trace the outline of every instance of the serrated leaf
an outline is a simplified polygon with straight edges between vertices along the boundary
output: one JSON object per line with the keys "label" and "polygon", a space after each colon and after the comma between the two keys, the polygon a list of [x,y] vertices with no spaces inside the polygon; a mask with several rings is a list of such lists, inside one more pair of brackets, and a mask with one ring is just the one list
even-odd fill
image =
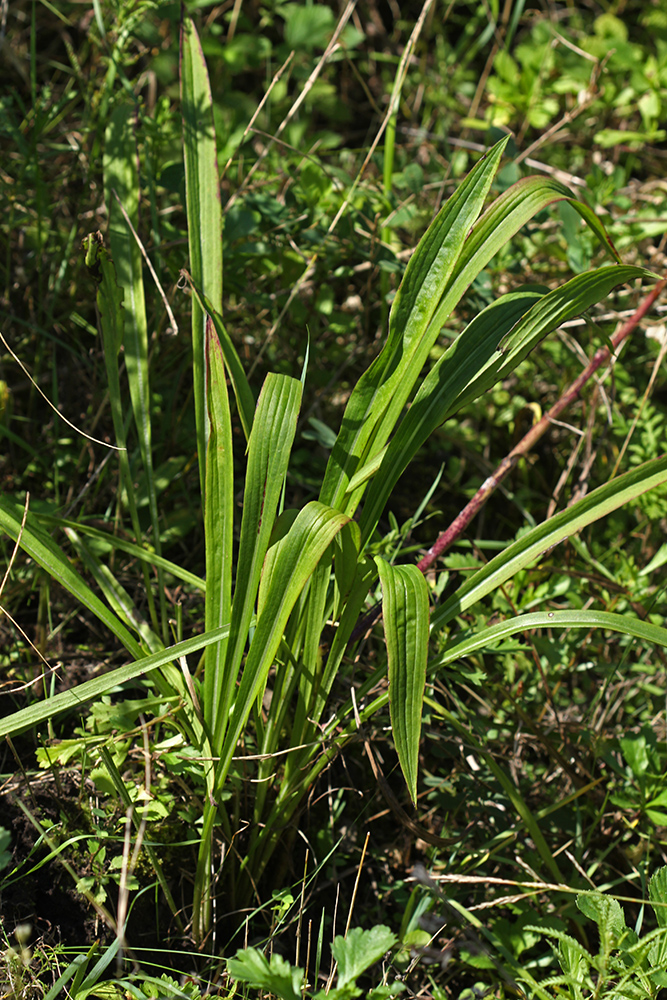
{"label": "serrated leaf", "polygon": [[579,893],[576,899],[576,903],[581,912],[595,922],[600,930],[601,940],[605,940],[609,943],[618,942],[627,930],[624,915],[619,902],[613,897],[597,892]]}
{"label": "serrated leaf", "polygon": [[249,948],[237,953],[236,957],[227,961],[228,971],[231,977],[254,988],[270,991],[283,1000],[302,1000],[301,989],[304,974],[302,969],[292,967],[281,955],[273,954],[269,962],[261,952],[254,948]]}
{"label": "serrated leaf", "polygon": [[347,938],[340,936],[334,939],[332,950],[338,966],[338,977],[337,986],[341,987],[349,983],[354,983],[361,974],[382,958],[384,954],[394,946],[397,940],[395,935],[390,929],[383,925],[379,925],[369,930],[354,928],[348,933]]}
{"label": "serrated leaf", "polygon": [[654,911],[658,925],[663,928],[667,928],[667,866],[663,866],[652,876],[649,882],[648,892],[650,901]]}

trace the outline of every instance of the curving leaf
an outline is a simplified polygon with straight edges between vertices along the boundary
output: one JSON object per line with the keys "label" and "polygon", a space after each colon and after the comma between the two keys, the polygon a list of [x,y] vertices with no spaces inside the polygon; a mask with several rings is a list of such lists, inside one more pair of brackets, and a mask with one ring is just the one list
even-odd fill
{"label": "curving leaf", "polygon": [[610,630],[638,638],[650,643],[667,647],[667,629],[631,616],[590,610],[580,611],[559,610],[552,612],[535,612],[510,618],[488,628],[476,631],[474,635],[457,637],[449,643],[436,659],[429,663],[429,670],[434,670],[479,650],[489,648],[498,642],[510,636],[537,628],[577,628]]}
{"label": "curving leaf", "polygon": [[667,456],[646,463],[605,484],[542,524],[531,530],[504,550],[461,585],[457,590],[432,616],[432,630],[437,631],[458,615],[497,588],[521,569],[531,564],[552,547],[589,524],[624,505],[648,490],[667,482]]}
{"label": "curving leaf", "polygon": [[72,594],[81,604],[92,612],[121,642],[132,656],[138,659],[143,655],[141,647],[118,616],[111,611],[90,588],[71,564],[66,554],[55,541],[38,526],[30,512],[22,531],[23,509],[8,498],[2,497],[0,501],[0,526],[13,540],[21,538],[21,547],[57,582]]}
{"label": "curving leaf", "polygon": [[[250,436],[241,528],[236,568],[236,578],[232,605],[230,637],[225,670],[229,683],[235,683],[248,639],[248,631],[254,612],[264,559],[271,539],[295,433],[303,386],[297,379],[269,373],[260,394]],[[214,736],[214,745],[220,745],[227,718],[220,715],[218,729]]]}
{"label": "curving leaf", "polygon": [[[419,244],[409,264],[392,306],[388,339],[380,355],[358,381],[348,403],[339,433],[328,463],[320,496],[323,502],[336,506],[343,502],[350,479],[370,456],[371,444],[375,450],[385,444],[374,442],[378,423],[389,407],[396,421],[444,320],[432,331],[433,316],[439,309],[443,292],[451,278],[471,228],[481,211],[507,141],[506,137],[481,159],[446,203]],[[345,510],[354,509],[354,502],[345,502]],[[400,397],[395,406],[392,401],[398,391]]]}
{"label": "curving leaf", "polygon": [[[445,352],[425,378],[393,438],[385,450],[375,457],[376,470],[370,462],[359,472],[367,474],[367,479],[377,471],[365,502],[360,521],[364,544],[369,539],[399,478],[432,432],[457,410],[459,396],[485,369],[491,359],[501,357],[497,349],[500,339],[513,328],[524,313],[538,300],[542,298],[542,292],[528,289],[504,296],[479,313]],[[354,489],[363,481],[358,474],[350,484],[350,489]]]}
{"label": "curving leaf", "polygon": [[212,632],[192,638],[148,656],[142,656],[134,662],[111,671],[0,719],[0,738],[17,735],[63,713],[84,707],[87,701],[100,698],[117,687],[149,672],[161,668],[223,639],[228,635],[228,627],[223,627]]}
{"label": "curving leaf", "polygon": [[190,571],[167,559],[158,555],[152,548],[139,545],[109,531],[104,531],[84,523],[80,523],[48,514],[42,511],[31,511],[31,516],[36,524],[60,528],[64,530],[70,528],[84,536],[89,537],[97,543],[97,550],[102,545],[108,551],[122,551],[143,562],[158,566],[174,577],[203,593],[206,589],[206,581]]}

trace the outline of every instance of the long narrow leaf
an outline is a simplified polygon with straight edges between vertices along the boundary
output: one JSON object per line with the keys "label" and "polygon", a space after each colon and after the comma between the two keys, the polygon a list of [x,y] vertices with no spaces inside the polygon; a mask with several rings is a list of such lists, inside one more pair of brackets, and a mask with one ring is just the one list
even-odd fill
{"label": "long narrow leaf", "polygon": [[256,402],[239,356],[219,314],[208,299],[203,299],[194,283],[190,280],[190,287],[202,310],[207,312],[214,325],[219,341],[225,364],[234,392],[242,426],[247,442],[252,426]]}
{"label": "long narrow leaf", "polygon": [[383,615],[388,661],[390,715],[393,737],[398,757],[412,800],[416,803],[420,736],[428,651],[429,625],[429,596],[426,581],[415,565],[393,566],[378,556],[376,562],[382,588]]}
{"label": "long narrow leaf", "polygon": [[432,628],[436,631],[530,564],[546,551],[589,524],[635,499],[643,493],[667,482],[667,457],[661,457],[642,465],[598,488],[582,499],[530,531],[498,555],[463,584],[432,616]]}
{"label": "long narrow leaf", "polygon": [[14,540],[21,538],[21,547],[56,581],[60,584],[99,619],[121,642],[132,656],[138,659],[143,655],[141,647],[124,624],[120,620],[100,599],[89,587],[75,569],[60,546],[37,525],[29,513],[23,530],[21,530],[22,508],[3,496],[0,500],[0,527]]}
{"label": "long narrow leaf", "polygon": [[[259,398],[248,447],[248,461],[231,621],[230,639],[225,670],[228,685],[235,683],[247,641],[249,624],[254,612],[263,563],[271,537],[294,438],[302,391],[301,382],[288,377],[269,373],[266,379]],[[213,739],[216,746],[222,741],[220,728]],[[223,726],[225,721],[220,715],[219,722]]]}
{"label": "long narrow leaf", "polygon": [[501,338],[543,294],[529,289],[504,296],[477,315],[437,362],[420,387],[396,434],[384,452],[380,465],[363,506],[361,524],[363,543],[369,539],[398,479],[430,434],[454,412],[461,392],[475,379],[493,357],[500,357],[497,348]]}
{"label": "long narrow leaf", "polygon": [[481,211],[506,143],[506,138],[496,145],[474,168],[441,210],[412,257],[392,307],[389,337],[380,355],[359,380],[349,400],[338,437],[329,460],[321,493],[321,501],[337,506],[342,503],[351,477],[368,457],[368,450],[377,426],[396,392],[409,393],[412,385],[407,376],[408,369],[421,368],[434,341],[424,336],[439,306],[443,290],[451,278],[471,227]]}
{"label": "long narrow leaf", "polygon": [[17,735],[65,712],[81,708],[90,700],[98,699],[120,685],[130,682],[151,671],[163,667],[219,641],[228,635],[228,626],[191,638],[159,652],[142,657],[139,650],[139,660],[111,671],[0,719],[0,738]]}
{"label": "long narrow leaf", "polygon": [[[118,282],[124,291],[124,356],[148,499],[154,543],[160,555],[160,535],[152,452],[152,437],[148,359],[148,336],[143,277],[143,261],[140,249],[130,229],[130,223],[137,232],[139,225],[139,189],[138,156],[134,134],[135,108],[123,103],[113,112],[105,133],[104,172],[105,192],[109,215],[109,238]],[[167,639],[167,617],[163,571],[158,567],[158,589],[163,641]],[[147,594],[151,596],[150,579],[145,576]]]}
{"label": "long narrow leaf", "polygon": [[127,626],[138,633],[146,649],[151,652],[155,652],[165,647],[160,638],[151,628],[139,612],[129,594],[111,571],[110,567],[99,560],[84,541],[75,528],[66,528],[65,533],[112,609]]}
{"label": "long narrow leaf", "polygon": [[244,667],[221,757],[217,782],[218,787],[226,775],[238,740],[247,721],[253,701],[262,693],[270,669],[282,638],[288,618],[300,593],[332,540],[349,518],[317,501],[311,501],[299,513],[281,546],[271,585],[258,620]]}
{"label": "long narrow leaf", "polygon": [[579,628],[608,630],[632,636],[651,644],[667,647],[667,628],[643,621],[633,616],[591,610],[583,611],[558,610],[551,612],[535,612],[510,618],[487,628],[477,631],[474,635],[460,638],[447,646],[437,658],[429,663],[429,672],[483,649],[493,648],[494,644],[510,636],[538,628]]}
{"label": "long narrow leaf", "polygon": [[[205,505],[206,593],[205,614],[206,632],[219,627],[230,620],[233,552],[234,498],[234,469],[231,417],[221,346],[210,318],[207,323],[207,362],[208,368],[207,391],[210,432],[207,451]],[[225,682],[224,669],[227,645],[222,640],[218,645],[207,650],[204,680],[204,717],[211,733],[215,732],[218,722],[218,714],[227,719],[229,712],[229,702],[235,677]]]}
{"label": "long narrow leaf", "polygon": [[531,290],[511,293],[484,310],[472,321],[433,368],[420,387],[410,408],[386,451],[365,503],[361,521],[364,543],[368,540],[398,479],[429,435],[459,409],[507,376],[547,334],[607,296],[614,287],[642,277],[654,280],[656,275],[643,268],[613,265],[579,275],[544,296]]}
{"label": "long narrow leaf", "polygon": [[[432,313],[429,325],[422,338],[423,351],[412,358],[396,388],[393,398],[376,429],[373,450],[382,447],[389,438],[433,345],[446,321],[456,307],[466,290],[493,256],[536,214],[554,202],[570,197],[569,190],[555,180],[539,177],[529,177],[519,182],[500,196],[484,213],[474,226],[463,246],[455,268]],[[353,497],[345,509],[349,510],[358,498]]]}
{"label": "long narrow leaf", "polygon": [[[222,283],[223,263],[222,240],[222,216],[212,99],[206,64],[199,39],[191,18],[184,17],[181,28],[180,49],[180,73],[190,269],[194,283],[203,293],[218,313],[222,311]],[[192,302],[193,371],[196,427],[201,489],[204,496],[207,428],[205,380],[205,314],[196,298]]]}
{"label": "long narrow leaf", "polygon": [[152,549],[143,547],[124,538],[85,524],[47,514],[41,511],[34,511],[30,513],[34,519],[35,523],[63,529],[71,528],[83,535],[90,538],[110,552],[116,550],[121,551],[151,565],[158,565],[173,577],[202,592],[206,591],[206,581],[200,577],[177,564],[163,557],[157,555]]}
{"label": "long narrow leaf", "polygon": [[[125,324],[123,304],[124,293],[117,281],[115,267],[109,251],[104,245],[100,234],[91,234],[83,240],[86,263],[97,285],[97,302],[102,330],[110,405],[118,454],[120,477],[124,489],[135,539],[139,545],[143,536],[138,514],[133,477],[126,446],[126,429],[121,397],[119,373],[119,352],[125,336]],[[147,565],[142,564],[147,600],[154,629],[159,630]]]}

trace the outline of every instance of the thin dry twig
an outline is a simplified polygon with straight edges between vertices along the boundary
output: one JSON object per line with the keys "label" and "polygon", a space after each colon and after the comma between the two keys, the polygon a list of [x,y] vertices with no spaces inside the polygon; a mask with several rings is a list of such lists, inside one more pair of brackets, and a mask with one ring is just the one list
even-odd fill
{"label": "thin dry twig", "polygon": [[84,432],[69,420],[64,415],[51,401],[34,379],[26,367],[18,356],[9,345],[1,331],[0,333],[0,339],[14,360],[22,370],[32,385],[58,417],[80,436],[94,443],[114,451],[125,451],[125,448],[116,446],[96,438]]}
{"label": "thin dry twig", "polygon": [[599,349],[585,368],[549,411],[536,423],[502,461],[493,473],[485,481],[472,499],[455,519],[446,531],[441,534],[417,565],[424,574],[432,565],[453,543],[467,527],[501,483],[516,466],[521,458],[528,454],[547,431],[551,422],[561,414],[580,394],[584,386],[602,365],[612,360],[620,345],[634,330],[667,285],[667,277],[654,286],[634,313],[611,338],[611,350],[605,345]]}

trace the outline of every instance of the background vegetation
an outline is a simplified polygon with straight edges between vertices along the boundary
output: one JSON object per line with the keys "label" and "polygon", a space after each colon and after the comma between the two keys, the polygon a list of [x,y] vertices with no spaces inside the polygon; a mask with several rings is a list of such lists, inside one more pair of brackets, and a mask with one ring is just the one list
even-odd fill
{"label": "background vegetation", "polygon": [[[56,4],[20,1],[2,9],[1,324],[0,382],[1,493],[15,509],[34,548],[15,549],[5,504],[0,657],[6,718],[127,664],[129,644],[47,567],[59,552],[148,655],[209,630],[212,528],[203,521],[191,334],[192,213],[187,195],[178,43],[183,15],[192,16],[210,78],[224,229],[221,314],[255,400],[267,375],[305,377],[285,486],[288,508],[317,499],[345,405],[387,337],[391,304],[420,237],[484,152],[510,133],[490,198],[532,173],[564,185],[601,220],[625,264],[664,274],[666,218],[667,7],[663,4],[387,3],[173,3],[126,0]],[[384,628],[369,621],[332,683],[320,748],[306,795],[260,827],[258,797],[277,802],[290,768],[279,755],[261,761],[274,686],[255,707],[225,784],[218,788],[198,749],[198,731],[217,724],[182,709],[206,692],[201,651],[154,671],[27,728],[5,725],[0,845],[4,993],[12,997],[309,996],[326,989],[334,996],[656,996],[667,983],[664,926],[667,808],[664,649],[655,633],[527,627],[448,660],[446,640],[434,635],[425,693],[414,802],[402,774],[386,701]],[[513,471],[476,519],[426,574],[430,601],[442,603],[531,528],[665,451],[664,331],[660,300],[619,353]],[[656,282],[638,274],[564,323],[500,381],[435,430],[382,509],[368,552],[392,564],[415,564],[532,424],[551,407]],[[585,526],[451,619],[456,642],[522,613],[613,613],[661,627],[665,605],[667,489],[660,485]],[[505,293],[527,286],[552,289],[604,262],[604,247],[568,202],[560,200],[531,217],[476,275],[425,361],[435,365],[466,324]],[[125,287],[145,287],[146,355],[111,350],[96,281],[105,258],[86,269],[81,240],[98,231],[131,268]],[[231,427],[237,521],[242,511],[247,429],[242,390]],[[138,202],[120,197],[143,246],[113,247],[113,230],[128,232],[115,195],[123,186]],[[215,787],[228,820],[204,833]],[[381,596],[370,576],[358,599],[368,611]],[[127,464],[110,446],[127,440]],[[334,638],[323,632],[320,660]]]}

